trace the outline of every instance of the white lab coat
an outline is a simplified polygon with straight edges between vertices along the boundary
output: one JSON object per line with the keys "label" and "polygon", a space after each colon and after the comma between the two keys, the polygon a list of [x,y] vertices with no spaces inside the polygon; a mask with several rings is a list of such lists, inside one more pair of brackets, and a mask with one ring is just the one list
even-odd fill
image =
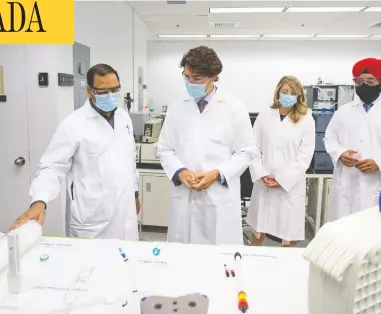
{"label": "white lab coat", "polygon": [[[246,222],[257,232],[270,234],[286,241],[296,241],[305,239],[305,221],[306,171],[311,163],[315,146],[315,123],[310,111],[295,125],[287,116],[281,122],[279,110],[269,108],[259,114],[253,127],[256,144],[256,153],[254,161],[250,167],[250,171],[254,185],[249,209]],[[269,188],[262,182],[261,177],[272,174],[281,186],[277,188]]]}
{"label": "white lab coat", "polygon": [[[114,130],[109,124],[106,119],[96,112],[87,100],[84,106],[74,112],[60,124],[40,162],[36,178],[32,182],[30,191],[33,202],[41,200],[47,203],[52,200],[59,194],[61,182],[66,178],[68,190],[71,200],[69,223],[71,236],[83,238],[115,238],[134,241],[138,239],[137,217],[136,212],[135,193],[138,189],[137,180],[135,145],[131,120],[127,112],[120,109],[116,110],[114,118]],[[49,214],[49,206],[46,213]]]}
{"label": "white lab coat", "polygon": [[363,173],[358,169],[344,166],[340,159],[341,154],[348,150],[358,150],[362,160],[367,159],[373,159],[381,169],[381,96],[374,103],[373,107],[366,113],[363,107],[363,103],[359,98],[341,107],[334,115],[327,128],[325,136],[325,146],[332,159],[334,165],[332,211],[332,220],[338,219],[353,213],[376,206],[377,205],[381,187],[381,173],[378,171],[371,173]]}
{"label": "white lab coat", "polygon": [[191,171],[203,172],[218,168],[225,178],[228,188],[217,182],[204,191],[199,192],[190,190],[183,186],[173,186],[170,207],[170,214],[168,232],[168,241],[186,243],[211,244],[243,244],[241,213],[240,190],[240,176],[248,166],[253,156],[254,144],[248,112],[244,104],[218,89],[210,102],[201,114],[193,98],[188,98],[176,102],[169,106],[166,119],[158,143],[158,150],[163,168],[171,181],[177,169],[186,168]]}

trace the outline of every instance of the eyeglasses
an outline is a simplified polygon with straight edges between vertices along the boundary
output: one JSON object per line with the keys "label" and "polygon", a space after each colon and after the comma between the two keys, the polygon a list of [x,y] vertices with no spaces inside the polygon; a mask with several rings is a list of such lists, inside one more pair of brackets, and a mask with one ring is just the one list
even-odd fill
{"label": "eyeglasses", "polygon": [[119,84],[119,86],[112,88],[107,89],[103,89],[91,88],[93,94],[96,95],[106,95],[110,93],[116,93],[120,92],[121,87]]}
{"label": "eyeglasses", "polygon": [[182,75],[185,81],[192,83],[199,83],[206,77],[204,76],[199,76],[191,77],[187,75],[183,72]]}
{"label": "eyeglasses", "polygon": [[370,86],[374,86],[379,84],[379,81],[381,81],[381,78],[371,77],[356,77],[352,79],[354,80],[353,81],[356,86],[359,86],[365,83]]}

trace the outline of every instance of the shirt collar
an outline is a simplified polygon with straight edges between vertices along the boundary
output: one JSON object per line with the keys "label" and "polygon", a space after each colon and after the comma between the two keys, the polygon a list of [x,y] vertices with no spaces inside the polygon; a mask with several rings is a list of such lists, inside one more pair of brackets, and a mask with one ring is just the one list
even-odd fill
{"label": "shirt collar", "polygon": [[210,103],[215,93],[216,93],[217,87],[214,85],[213,91],[206,96],[201,98],[196,98],[195,100],[197,104],[201,99],[202,99],[206,100],[209,104]]}

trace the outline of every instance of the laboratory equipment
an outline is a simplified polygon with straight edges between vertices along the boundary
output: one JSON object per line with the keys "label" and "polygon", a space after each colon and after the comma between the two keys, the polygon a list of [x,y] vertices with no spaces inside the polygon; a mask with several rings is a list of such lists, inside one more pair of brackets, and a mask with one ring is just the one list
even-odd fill
{"label": "laboratory equipment", "polygon": [[136,152],[136,163],[140,163],[141,157],[141,145],[140,143],[136,143],[135,145],[136,149],[135,148]]}
{"label": "laboratory equipment", "polygon": [[142,138],[144,133],[144,126],[147,121],[149,121],[149,112],[144,113],[142,112],[131,112],[130,115],[131,121],[132,121],[135,139],[138,142],[137,138]]}
{"label": "laboratory equipment", "polygon": [[143,143],[155,143],[159,138],[162,126],[162,120],[160,119],[152,119],[152,120],[145,122],[144,126],[143,139]]}
{"label": "laboratory equipment", "polygon": [[155,164],[159,165],[160,163],[160,158],[157,151],[157,143],[153,143],[149,144],[142,143],[141,145],[140,158],[140,162],[144,164]]}
{"label": "laboratory equipment", "polygon": [[228,279],[230,276],[230,274],[228,268],[227,270],[227,266],[228,265],[224,264],[224,269],[225,275]]}
{"label": "laboratory equipment", "polygon": [[351,85],[335,85],[327,84],[325,85],[318,85],[304,86],[304,90],[306,95],[308,107],[315,111],[329,111],[333,112],[343,105],[353,100],[354,96],[354,87]]}
{"label": "laboratory equipment", "polygon": [[244,291],[240,291],[238,294],[238,308],[242,313],[246,313],[249,307],[247,299],[247,296],[245,292]]}
{"label": "laboratory equipment", "polygon": [[329,155],[326,151],[324,143],[325,132],[328,125],[333,116],[333,112],[328,112],[324,111],[317,111],[313,112],[313,117],[315,121],[315,130],[316,134],[315,139],[315,150],[312,161],[310,167],[313,171],[318,172],[327,172],[332,173],[334,167],[331,159]]}
{"label": "laboratory equipment", "polygon": [[131,108],[132,101],[133,102],[135,101],[131,98],[130,93],[127,93],[125,97],[124,96],[124,101],[127,108],[128,112],[130,112]]}
{"label": "laboratory equipment", "polygon": [[199,293],[196,293],[175,298],[171,297],[157,296],[153,296],[142,298],[140,303],[141,305],[141,314],[166,314],[170,313],[183,314],[207,314],[209,307],[209,301],[208,297]]}
{"label": "laboratory equipment", "polygon": [[8,278],[8,287],[10,293],[19,293],[21,288],[20,265],[20,255],[18,239],[18,234],[9,233],[7,237],[8,241],[8,257],[9,261]]}

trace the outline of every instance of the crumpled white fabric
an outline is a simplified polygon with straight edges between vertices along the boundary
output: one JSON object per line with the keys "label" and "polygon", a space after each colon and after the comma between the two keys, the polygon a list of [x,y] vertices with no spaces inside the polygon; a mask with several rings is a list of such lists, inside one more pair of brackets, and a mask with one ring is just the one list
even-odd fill
{"label": "crumpled white fabric", "polygon": [[[40,244],[42,239],[42,227],[39,223],[34,220],[31,220],[26,223],[20,227],[16,229],[9,232],[9,234],[17,234],[18,238],[20,257],[27,251],[31,248],[35,246]],[[8,246],[7,235],[6,235],[0,239],[0,273],[7,268],[8,264]]]}

